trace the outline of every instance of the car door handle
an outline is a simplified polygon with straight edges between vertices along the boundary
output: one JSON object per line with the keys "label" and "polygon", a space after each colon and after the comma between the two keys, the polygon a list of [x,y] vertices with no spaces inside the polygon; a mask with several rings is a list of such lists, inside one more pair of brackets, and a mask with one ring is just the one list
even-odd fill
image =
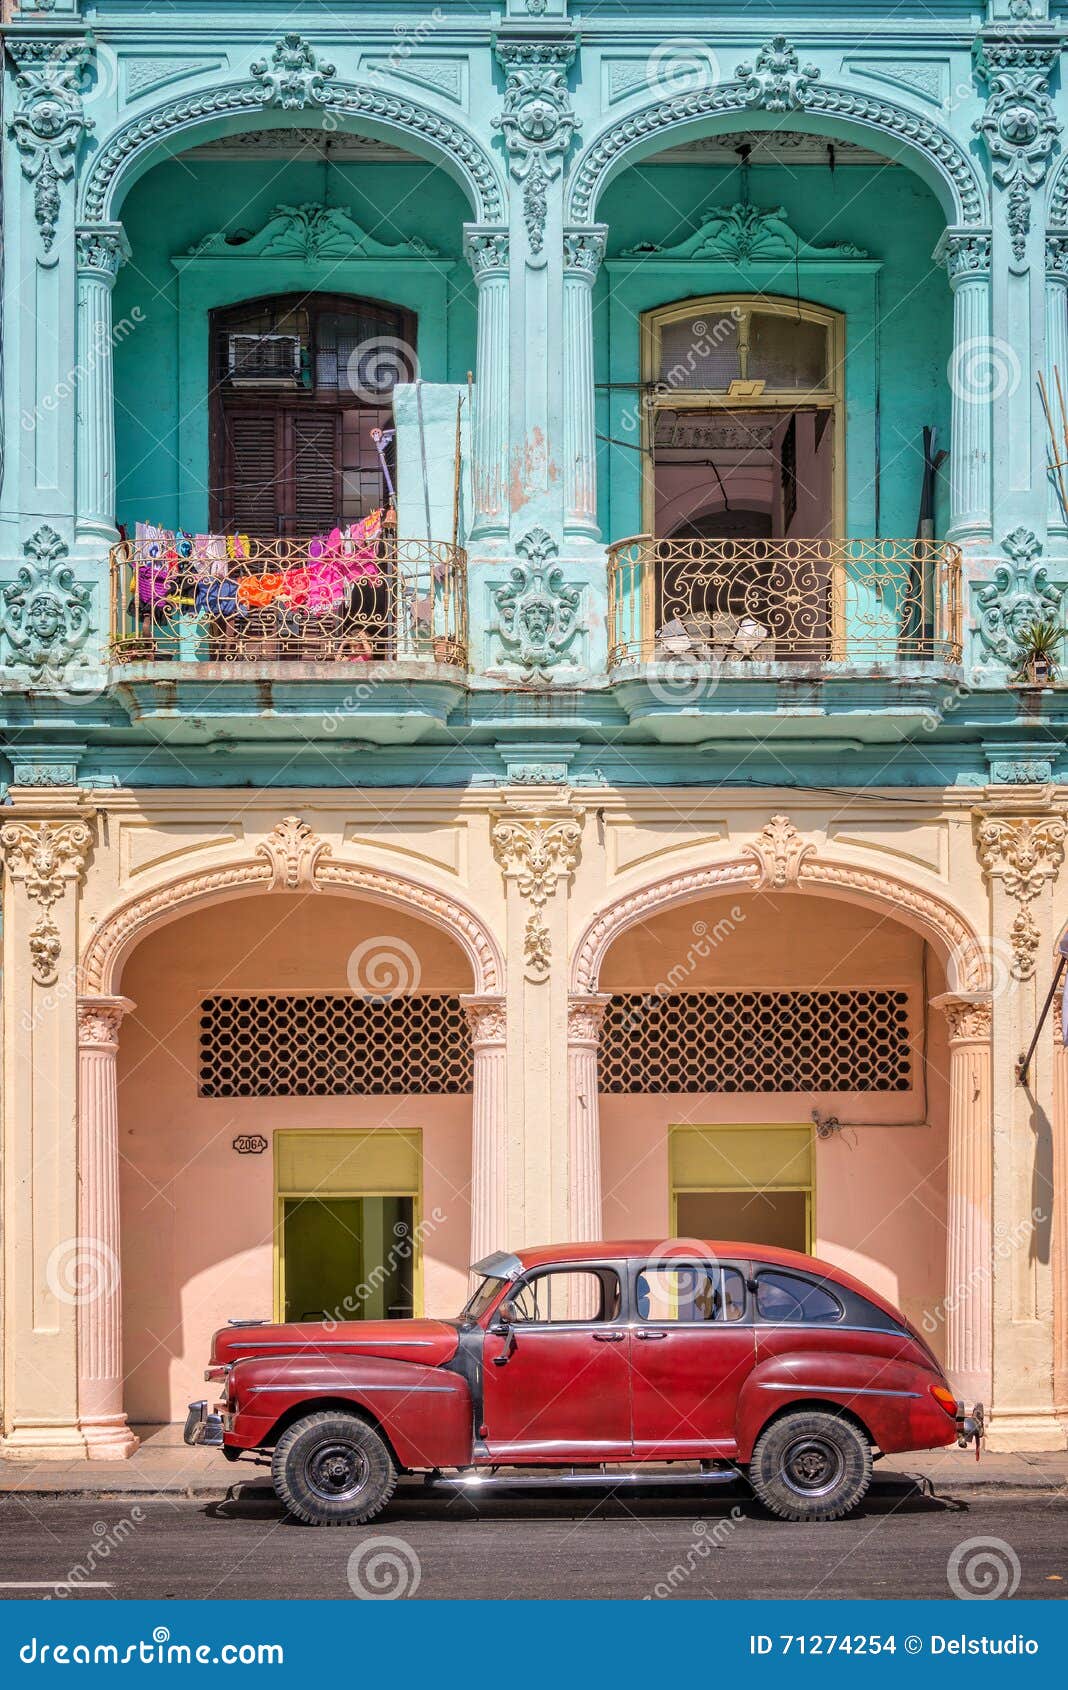
{"label": "car door handle", "polygon": [[625,1334],[617,1331],[610,1331],[608,1332],[598,1332],[592,1333],[595,1341],[612,1343],[624,1341]]}
{"label": "car door handle", "polygon": [[636,1335],[638,1339],[645,1341],[650,1341],[664,1339],[669,1335],[665,1330],[654,1330],[642,1329],[637,1331]]}

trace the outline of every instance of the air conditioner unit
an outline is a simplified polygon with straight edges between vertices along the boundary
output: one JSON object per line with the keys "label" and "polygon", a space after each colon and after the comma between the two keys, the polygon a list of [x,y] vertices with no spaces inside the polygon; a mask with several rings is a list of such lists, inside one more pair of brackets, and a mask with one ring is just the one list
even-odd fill
{"label": "air conditioner unit", "polygon": [[302,342],[299,336],[284,334],[244,334],[231,334],[228,338],[228,379],[234,387],[290,389],[301,386],[301,362]]}

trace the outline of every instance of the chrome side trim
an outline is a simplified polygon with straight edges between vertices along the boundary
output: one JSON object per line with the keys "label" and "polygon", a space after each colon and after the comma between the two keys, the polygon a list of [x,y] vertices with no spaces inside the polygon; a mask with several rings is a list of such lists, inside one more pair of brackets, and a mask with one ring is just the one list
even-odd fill
{"label": "chrome side trim", "polygon": [[418,1385],[367,1383],[356,1382],[342,1378],[335,1378],[327,1380],[302,1380],[296,1383],[249,1386],[247,1394],[282,1393],[294,1394],[304,1391],[330,1388],[363,1392],[380,1391],[391,1391],[405,1395],[414,1394],[458,1394],[453,1387],[445,1385]]}
{"label": "chrome side trim", "polygon": [[828,1394],[835,1394],[852,1396],[861,1395],[888,1396],[920,1399],[923,1393],[915,1391],[885,1388],[863,1387],[853,1387],[845,1385],[797,1383],[779,1383],[758,1381],[760,1387],[766,1389],[797,1392],[816,1391]]}
{"label": "chrome side trim", "polygon": [[415,1347],[432,1347],[434,1341],[427,1339],[352,1340],[311,1339],[301,1340],[295,1339],[237,1343],[229,1346],[231,1351],[250,1350],[282,1349],[298,1352],[302,1349],[322,1349],[331,1348],[348,1350],[355,1353],[354,1346],[378,1348]]}

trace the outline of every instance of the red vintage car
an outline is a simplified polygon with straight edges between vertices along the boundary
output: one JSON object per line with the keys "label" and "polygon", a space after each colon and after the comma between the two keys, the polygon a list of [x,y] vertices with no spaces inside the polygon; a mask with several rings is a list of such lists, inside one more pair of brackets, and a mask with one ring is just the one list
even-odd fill
{"label": "red vintage car", "polygon": [[856,1507],[868,1488],[875,1456],[981,1440],[982,1406],[965,1412],[926,1342],[889,1302],[834,1266],[791,1251],[733,1243],[679,1241],[668,1244],[602,1242],[494,1254],[474,1267],[480,1283],[457,1319],[275,1325],[237,1320],[215,1334],[207,1379],[222,1384],[222,1402],[190,1404],[186,1442],[221,1445],[231,1460],[251,1451],[270,1454],[276,1493],[291,1513],[309,1524],[365,1523],[386,1507],[401,1473],[423,1472],[432,1484],[454,1486],[730,1482],[743,1473],[766,1508],[786,1520],[836,1520]]}

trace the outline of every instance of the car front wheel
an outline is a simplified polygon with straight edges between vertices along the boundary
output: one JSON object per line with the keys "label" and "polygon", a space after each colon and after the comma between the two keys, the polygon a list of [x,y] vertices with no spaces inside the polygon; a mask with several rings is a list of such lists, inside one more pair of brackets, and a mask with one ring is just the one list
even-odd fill
{"label": "car front wheel", "polygon": [[296,1422],[280,1437],[273,1454],[272,1477],[276,1493],[291,1515],[310,1525],[361,1524],[375,1517],[388,1503],[396,1486],[397,1473],[389,1448],[376,1430],[355,1415],[338,1412],[318,1412]]}
{"label": "car front wheel", "polygon": [[813,1410],[791,1412],[773,1423],[757,1438],[747,1476],[758,1498],[777,1517],[792,1521],[833,1521],[844,1517],[859,1504],[871,1483],[872,1453],[867,1437],[853,1423],[832,1414]]}

